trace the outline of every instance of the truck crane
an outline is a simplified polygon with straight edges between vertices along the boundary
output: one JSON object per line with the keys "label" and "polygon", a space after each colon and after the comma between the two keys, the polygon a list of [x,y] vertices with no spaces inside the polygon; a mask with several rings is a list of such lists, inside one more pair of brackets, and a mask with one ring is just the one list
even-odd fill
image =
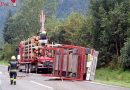
{"label": "truck crane", "polygon": [[51,56],[52,50],[48,50],[46,49],[47,50],[44,49],[44,51],[41,49],[45,48],[47,48],[49,46],[47,36],[47,34],[44,28],[45,19],[45,15],[42,9],[40,16],[40,20],[41,28],[38,36],[33,36],[29,38],[26,40],[21,41],[18,46],[18,57],[17,55],[18,63],[18,69],[19,71],[23,71],[23,70],[28,73],[33,72],[39,72],[37,71],[42,70],[44,69],[48,71],[52,71],[53,65],[53,61],[54,59],[52,55]]}

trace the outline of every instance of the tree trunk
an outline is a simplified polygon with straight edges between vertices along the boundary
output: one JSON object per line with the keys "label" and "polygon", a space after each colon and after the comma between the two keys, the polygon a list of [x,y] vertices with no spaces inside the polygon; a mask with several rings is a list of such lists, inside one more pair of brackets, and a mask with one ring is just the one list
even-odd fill
{"label": "tree trunk", "polygon": [[117,61],[117,65],[119,61],[119,51],[118,44],[118,40],[116,38],[116,51]]}

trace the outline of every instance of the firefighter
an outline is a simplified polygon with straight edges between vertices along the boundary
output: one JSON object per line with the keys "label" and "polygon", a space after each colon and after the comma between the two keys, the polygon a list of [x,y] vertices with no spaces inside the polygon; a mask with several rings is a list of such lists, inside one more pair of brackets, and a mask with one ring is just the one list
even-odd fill
{"label": "firefighter", "polygon": [[16,81],[17,73],[17,63],[16,58],[17,57],[13,56],[11,57],[11,61],[10,61],[8,66],[8,70],[10,77],[10,83],[12,86],[12,84],[16,85]]}
{"label": "firefighter", "polygon": [[46,31],[42,31],[41,33],[40,31],[39,38],[40,36],[39,41],[40,45],[44,46],[48,41]]}

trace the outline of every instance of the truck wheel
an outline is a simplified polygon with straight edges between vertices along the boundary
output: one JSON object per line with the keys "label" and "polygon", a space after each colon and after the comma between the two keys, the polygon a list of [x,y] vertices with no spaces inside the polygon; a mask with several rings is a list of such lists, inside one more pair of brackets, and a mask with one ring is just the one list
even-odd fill
{"label": "truck wheel", "polygon": [[37,65],[35,69],[36,73],[38,73],[38,70]]}
{"label": "truck wheel", "polygon": [[25,66],[25,73],[29,73],[29,65],[27,63]]}
{"label": "truck wheel", "polygon": [[29,73],[32,73],[32,66],[33,65],[29,64]]}
{"label": "truck wheel", "polygon": [[22,69],[17,70],[20,72],[22,72]]}
{"label": "truck wheel", "polygon": [[20,64],[18,67],[18,71],[21,72],[22,72],[22,69],[20,68]]}
{"label": "truck wheel", "polygon": [[25,63],[25,73],[27,73],[27,65]]}
{"label": "truck wheel", "polygon": [[36,62],[35,65],[35,70],[34,68],[35,73],[38,73],[38,62]]}
{"label": "truck wheel", "polygon": [[38,73],[38,65],[36,64],[35,68],[35,72]]}

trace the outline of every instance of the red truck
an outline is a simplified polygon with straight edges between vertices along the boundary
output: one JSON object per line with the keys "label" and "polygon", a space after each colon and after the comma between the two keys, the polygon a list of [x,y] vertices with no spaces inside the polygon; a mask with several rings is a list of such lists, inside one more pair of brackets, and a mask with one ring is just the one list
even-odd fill
{"label": "red truck", "polygon": [[45,15],[42,9],[40,16],[40,20],[41,26],[40,32],[38,36],[33,36],[31,37],[26,40],[20,42],[18,46],[19,50],[18,51],[18,57],[17,57],[19,65],[18,68],[19,71],[23,71],[24,70],[26,72],[38,72],[40,70],[47,69],[48,72],[48,70],[50,71],[52,69],[53,65],[53,61],[54,59],[52,54],[52,50],[49,50],[48,45],[50,44],[47,44],[48,42],[46,31],[44,29]]}
{"label": "red truck", "polygon": [[52,55],[50,54],[52,54],[52,50],[50,50],[45,46],[34,46],[30,43],[26,41],[21,41],[18,47],[19,49],[19,53],[17,57],[18,61],[18,69],[19,71],[23,71],[23,70],[28,73],[33,72],[38,72],[40,70],[45,70],[50,72],[51,70],[52,72],[53,65],[53,61],[54,59]]}

